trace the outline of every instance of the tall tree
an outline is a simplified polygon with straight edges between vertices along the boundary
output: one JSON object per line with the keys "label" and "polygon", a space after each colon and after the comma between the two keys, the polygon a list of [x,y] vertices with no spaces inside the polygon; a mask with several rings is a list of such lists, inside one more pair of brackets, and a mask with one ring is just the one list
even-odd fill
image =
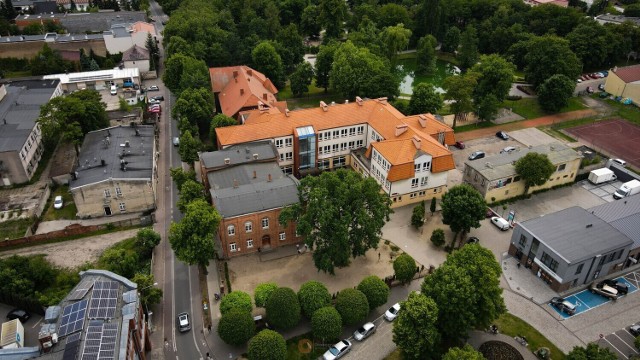
{"label": "tall tree", "polygon": [[576,347],[567,355],[566,360],[613,360],[617,359],[616,355],[607,348],[601,347],[597,344],[593,343],[589,343],[586,348],[582,347]]}
{"label": "tall tree", "polygon": [[277,283],[270,282],[265,283],[261,283],[255,288],[254,293],[255,303],[256,307],[260,307],[264,308],[266,306],[266,302],[269,297],[278,287]]}
{"label": "tall tree", "polygon": [[526,65],[524,70],[526,80],[532,84],[536,88],[540,86],[546,79],[556,74],[561,74],[566,76],[571,79],[576,79],[580,73],[581,69],[581,63],[575,54],[571,51],[568,41],[559,37],[551,35],[534,38],[529,41],[527,47],[528,51],[524,58]]}
{"label": "tall tree", "polygon": [[401,310],[393,324],[393,341],[402,351],[403,358],[409,360],[416,360],[436,358],[440,341],[440,335],[436,326],[438,315],[438,307],[432,299],[414,291],[410,293],[408,299],[401,303]]}
{"label": "tall tree", "polygon": [[355,172],[340,169],[333,172],[325,172],[317,177],[306,177],[301,180],[298,190],[300,202],[284,209],[280,216],[280,221],[283,225],[296,220],[298,233],[305,238],[305,242],[313,249],[314,264],[319,270],[333,274],[336,267],[344,267],[350,265],[350,258],[364,255],[369,248],[376,249],[380,240],[382,226],[388,221],[391,213],[390,199],[380,192],[380,187],[373,178],[363,178]]}
{"label": "tall tree", "polygon": [[582,63],[586,69],[594,69],[601,68],[615,62],[615,57],[614,50],[618,45],[619,37],[611,35],[605,27],[594,21],[587,21],[579,25],[570,33],[565,37],[569,42],[571,49]]}
{"label": "tall tree", "polygon": [[477,83],[477,75],[474,73],[468,73],[458,76],[451,76],[446,78],[443,83],[443,87],[446,91],[443,99],[453,101],[450,105],[450,109],[454,114],[453,128],[455,129],[458,120],[466,118],[468,113],[474,110],[473,96],[473,92]]}
{"label": "tall tree", "polygon": [[287,73],[291,73],[295,69],[298,64],[302,63],[304,54],[304,50],[303,37],[299,34],[297,25],[292,23],[281,29],[278,33],[275,40],[277,45],[276,49],[281,57],[284,67]]}
{"label": "tall tree", "polygon": [[575,82],[564,75],[556,74],[545,80],[538,89],[537,93],[538,97],[538,101],[542,109],[550,113],[554,113],[559,111],[564,107],[568,105],[569,100],[572,96],[575,89]]}
{"label": "tall tree", "polygon": [[460,42],[461,32],[456,26],[451,26],[447,31],[443,40],[442,45],[442,51],[446,52],[453,53],[458,49]]}
{"label": "tall tree", "polygon": [[266,302],[266,306],[265,306],[267,318],[270,324],[279,330],[288,330],[293,328],[299,323],[301,316],[301,307],[297,295],[291,288],[281,287],[272,292]]}
{"label": "tall tree", "polygon": [[411,22],[412,24],[411,15],[407,7],[394,3],[388,3],[383,5],[378,8],[374,7],[375,15],[377,17],[370,17],[371,19],[376,21],[377,25],[381,28],[384,28],[390,26],[395,26],[399,24],[404,24],[407,28],[411,28]]}
{"label": "tall tree", "polygon": [[325,30],[325,37],[332,39],[341,39],[344,33],[344,22],[347,18],[348,15],[346,2],[342,0],[320,0],[319,6],[320,11],[318,20],[323,26]]}
{"label": "tall tree", "polygon": [[533,152],[530,152],[516,161],[515,168],[518,175],[521,176],[525,184],[524,194],[528,194],[531,186],[539,186],[545,184],[556,169],[549,159],[546,154],[541,154]]}
{"label": "tall tree", "polygon": [[140,294],[140,299],[143,305],[144,309],[148,309],[148,307],[159,303],[162,299],[163,293],[161,289],[153,284],[155,284],[154,275],[152,274],[146,274],[138,272],[131,278],[132,282],[136,283],[138,287],[138,291]]}
{"label": "tall tree", "polygon": [[179,147],[178,152],[183,162],[185,162],[191,165],[198,160],[198,153],[201,149],[202,145],[200,141],[197,137],[195,138],[191,135],[190,131],[185,131],[180,137],[180,143]]}
{"label": "tall tree", "polygon": [[218,325],[217,332],[220,337],[225,343],[237,346],[245,344],[255,333],[255,323],[251,313],[235,309],[227,313],[223,314],[219,321]]}
{"label": "tall tree", "polygon": [[45,43],[42,48],[30,62],[31,75],[45,75],[57,73],[61,73],[71,68],[71,65],[64,61],[62,57],[58,51],[52,49]]}
{"label": "tall tree", "polygon": [[314,312],[311,319],[311,327],[315,338],[321,339],[325,343],[338,338],[342,331],[342,318],[336,309],[332,306],[327,306],[322,308],[321,308]]}
{"label": "tall tree", "polygon": [[317,36],[321,33],[322,28],[321,24],[319,20],[320,14],[320,9],[315,5],[309,5],[303,11],[300,23],[300,30],[302,34],[309,36]]}
{"label": "tall tree", "polygon": [[421,74],[433,74],[436,70],[436,62],[437,58],[436,51],[437,42],[436,38],[431,35],[426,35],[418,40],[417,53],[417,67],[416,71]]}
{"label": "tall tree", "polygon": [[321,45],[318,53],[316,59],[315,68],[316,86],[324,88],[326,93],[330,85],[330,74],[334,60],[334,56],[336,51],[340,45],[338,42],[331,42],[326,45]]}
{"label": "tall tree", "polygon": [[303,315],[310,319],[317,309],[327,306],[329,306],[331,302],[331,296],[325,285],[317,281],[311,280],[302,284],[297,294],[302,310]]}
{"label": "tall tree", "polygon": [[372,310],[386,303],[390,292],[388,285],[381,279],[374,275],[366,277],[358,284],[357,289],[364,293],[367,298],[370,310]]}
{"label": "tall tree", "polygon": [[399,51],[406,49],[409,43],[409,38],[410,40],[412,31],[404,27],[404,24],[400,24],[393,26],[385,27],[381,33],[380,32],[381,43],[384,44],[385,54],[389,60],[395,60]]}
{"label": "tall tree", "polygon": [[204,200],[199,199],[190,203],[187,207],[186,212],[182,220],[172,223],[169,232],[169,241],[178,259],[188,264],[192,265],[197,264],[201,266],[208,266],[210,260],[214,258],[215,254],[214,234],[218,227],[221,219],[220,214],[209,204]]}
{"label": "tall tree", "polygon": [[441,13],[440,0],[423,0],[420,9],[422,17],[422,23],[420,27],[424,29],[424,33],[421,35],[430,35],[437,36],[440,29]]}
{"label": "tall tree", "polygon": [[480,227],[480,220],[485,218],[487,206],[481,194],[468,184],[461,184],[453,187],[443,195],[441,203],[443,223],[450,226],[451,230],[454,234],[454,238],[452,244],[454,244],[456,238],[460,233],[462,240],[472,227],[476,228]]}
{"label": "tall tree", "polygon": [[309,91],[309,87],[313,80],[314,74],[312,65],[305,61],[297,65],[295,72],[290,76],[290,83],[292,92],[294,96],[299,97],[303,95]]}
{"label": "tall tree", "polygon": [[335,307],[342,319],[343,324],[348,325],[353,325],[362,322],[368,314],[370,309],[366,295],[359,290],[350,288],[341,290],[336,297]]}
{"label": "tall tree", "polygon": [[515,66],[511,63],[498,55],[494,54],[480,57],[480,62],[472,67],[471,72],[477,73],[477,84],[474,91],[474,101],[478,104],[482,102],[488,95],[493,95],[498,103],[501,103],[509,93],[514,78]]}
{"label": "tall tree", "polygon": [[186,118],[193,127],[197,127],[199,129],[198,133],[200,133],[200,129],[205,130],[209,128],[209,124],[214,112],[213,98],[211,93],[211,89],[199,87],[201,88],[188,88],[181,92],[172,109],[172,118]]}
{"label": "tall tree", "polygon": [[443,101],[441,95],[437,93],[434,86],[428,83],[419,83],[413,87],[413,93],[409,103],[409,111],[410,115],[430,113],[433,114],[437,113],[443,106]]}
{"label": "tall tree", "polygon": [[169,57],[165,65],[165,72],[163,76],[163,81],[170,90],[179,96],[185,90],[191,88],[210,88],[210,80],[208,68],[204,61],[179,53]]}
{"label": "tall tree", "polygon": [[461,48],[458,57],[460,60],[460,64],[463,69],[468,69],[477,63],[479,59],[478,44],[478,39],[477,32],[474,26],[468,25],[465,30],[462,34],[461,39]]}
{"label": "tall tree", "polygon": [[272,44],[266,41],[263,41],[254,48],[252,52],[252,62],[255,69],[263,73],[279,88],[284,87],[285,78],[283,61],[280,56]]}
{"label": "tall tree", "polygon": [[396,258],[393,262],[393,266],[395,278],[403,284],[409,283],[413,278],[416,272],[416,263],[414,259],[407,253],[403,253]]}
{"label": "tall tree", "polygon": [[178,209],[182,212],[185,212],[188,204],[197,199],[201,199],[206,200],[204,186],[196,181],[189,179],[183,184],[179,190],[180,191],[179,198],[177,204]]}

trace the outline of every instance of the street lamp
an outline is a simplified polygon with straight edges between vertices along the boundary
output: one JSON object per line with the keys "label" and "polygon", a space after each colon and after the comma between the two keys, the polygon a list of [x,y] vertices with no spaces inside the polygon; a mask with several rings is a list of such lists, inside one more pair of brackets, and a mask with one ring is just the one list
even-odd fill
{"label": "street lamp", "polygon": [[[147,320],[149,327],[149,328],[151,331],[153,330],[152,325],[151,317],[153,313],[148,311],[148,308],[146,302],[141,299],[142,302],[145,308],[147,315]],[[150,288],[154,286],[157,286],[158,284],[159,283],[155,282],[153,284],[140,289],[137,291],[141,292],[146,289]]]}

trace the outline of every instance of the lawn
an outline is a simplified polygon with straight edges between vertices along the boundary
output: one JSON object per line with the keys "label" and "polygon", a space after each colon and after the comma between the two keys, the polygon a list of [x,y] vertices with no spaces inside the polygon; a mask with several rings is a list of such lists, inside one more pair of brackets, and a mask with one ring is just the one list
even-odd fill
{"label": "lawn", "polygon": [[[541,109],[536,98],[524,98],[519,100],[505,100],[502,105],[502,107],[511,108],[513,112],[527,119],[531,119],[545,116],[550,114]],[[578,97],[569,98],[569,104],[564,108],[559,111],[560,113],[584,109],[586,108]]]}
{"label": "lawn", "polygon": [[614,101],[610,99],[605,99],[606,104],[615,110],[614,118],[615,114],[637,125],[640,125],[640,110],[637,106],[633,105],[625,105],[619,102]]}
{"label": "lawn", "polygon": [[27,230],[33,223],[33,219],[28,218],[26,219],[18,219],[5,221],[0,223],[0,232],[1,240],[19,238],[24,237]]}
{"label": "lawn", "polygon": [[[294,97],[291,90],[290,83],[288,82],[284,89],[280,89],[276,97],[280,100],[286,100],[288,101]],[[321,95],[325,92],[324,88],[320,88],[315,85],[315,81],[314,79],[309,87],[309,91],[301,98]]]}
{"label": "lawn", "polygon": [[509,336],[525,336],[529,344],[529,349],[534,351],[542,347],[548,347],[551,353],[550,359],[558,360],[564,360],[566,356],[552,343],[537,330],[521,319],[508,313],[505,313],[495,322],[500,332]]}
{"label": "lawn", "polygon": [[[48,201],[47,205],[47,209],[42,217],[42,221],[48,221],[66,219],[72,220],[76,218],[77,209],[73,199],[72,195],[69,191],[68,186],[61,186],[56,189],[51,195]],[[53,206],[53,202],[56,196],[61,195],[63,199],[63,209],[55,209]]]}
{"label": "lawn", "polygon": [[479,122],[461,126],[456,126],[455,131],[455,133],[465,132],[466,131],[470,131],[482,128],[486,128],[495,126],[497,125],[492,122],[488,121],[481,121],[483,122]]}
{"label": "lawn", "polygon": [[[311,349],[305,348],[306,344],[313,344],[312,336],[311,332],[310,332],[287,340],[286,344],[287,346],[287,360],[311,360],[319,358],[326,350],[326,348],[318,348],[318,347]],[[311,350],[307,353],[301,353],[300,349]],[[300,342],[306,339],[310,342]]]}

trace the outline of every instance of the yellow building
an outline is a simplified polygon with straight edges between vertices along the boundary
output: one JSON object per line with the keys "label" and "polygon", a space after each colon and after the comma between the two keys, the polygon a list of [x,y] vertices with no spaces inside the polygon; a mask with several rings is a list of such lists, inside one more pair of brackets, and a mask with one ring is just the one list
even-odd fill
{"label": "yellow building", "polygon": [[525,183],[517,173],[515,169],[515,162],[527,154],[533,152],[541,154],[546,154],[556,170],[544,185],[530,187],[529,193],[567,183],[574,182],[581,162],[581,156],[574,150],[560,143],[552,143],[523,149],[507,154],[500,154],[473,161],[466,160],[463,177],[463,181],[469,184],[479,191],[487,202],[491,203],[524,194],[525,188]]}
{"label": "yellow building", "polygon": [[640,65],[635,65],[619,68],[615,67],[610,71],[605,84],[605,91],[616,96],[620,96],[623,98],[629,98],[636,106],[640,106]]}

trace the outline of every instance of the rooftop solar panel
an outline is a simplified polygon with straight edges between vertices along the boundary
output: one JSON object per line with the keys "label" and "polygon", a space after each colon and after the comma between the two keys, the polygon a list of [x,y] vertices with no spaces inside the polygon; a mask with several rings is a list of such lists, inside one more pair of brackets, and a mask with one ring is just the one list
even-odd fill
{"label": "rooftop solar panel", "polygon": [[109,319],[114,317],[116,309],[119,290],[119,286],[117,282],[111,281],[96,281],[93,288],[89,310],[89,319]]}
{"label": "rooftop solar panel", "polygon": [[82,301],[78,302],[65,306],[61,319],[59,326],[58,333],[59,337],[63,337],[69,334],[82,330],[84,323],[85,315],[88,302],[86,299]]}
{"label": "rooftop solar panel", "polygon": [[80,284],[76,286],[75,290],[69,295],[68,299],[71,300],[79,300],[83,298],[91,288],[94,284],[94,280],[86,279],[80,282]]}
{"label": "rooftop solar panel", "polygon": [[103,323],[96,321],[92,321],[88,327],[84,350],[82,356],[82,360],[111,360],[115,359],[115,349],[118,333],[118,323]]}

